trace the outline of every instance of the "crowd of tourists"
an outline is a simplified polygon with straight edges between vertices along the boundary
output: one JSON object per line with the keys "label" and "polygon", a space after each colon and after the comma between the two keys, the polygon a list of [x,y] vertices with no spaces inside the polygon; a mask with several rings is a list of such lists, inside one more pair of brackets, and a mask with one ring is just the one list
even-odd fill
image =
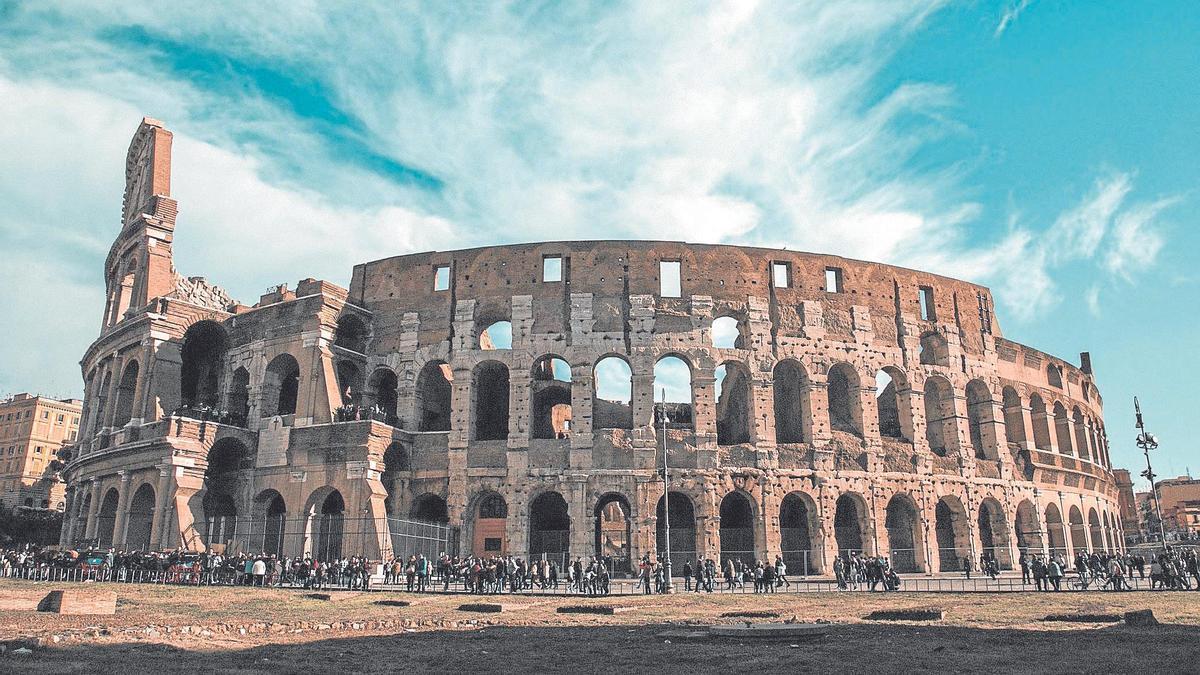
{"label": "crowd of tourists", "polygon": [[590,595],[607,595],[611,592],[609,568],[601,557],[592,557],[586,560],[578,557],[560,569],[557,562],[545,559],[528,561],[514,556],[476,556],[458,557],[442,553],[435,562],[420,554],[395,557],[383,564],[384,581],[385,585],[403,585],[407,591],[421,592],[435,589],[440,584],[442,592],[461,589],[469,593],[482,594],[514,593],[532,589],[551,590],[562,590]]}
{"label": "crowd of tourists", "polygon": [[899,590],[902,581],[886,556],[861,556],[856,552],[852,552],[845,556],[839,556],[835,558],[833,565],[835,579],[839,590],[849,590],[892,591]]}
{"label": "crowd of tourists", "polygon": [[1200,557],[1194,548],[1173,548],[1168,546],[1165,550],[1151,555],[1149,562],[1142,554],[1130,553],[1126,554],[1093,552],[1078,552],[1071,564],[1059,553],[1047,556],[1022,553],[1019,560],[1023,584],[1033,584],[1038,591],[1062,591],[1065,583],[1072,590],[1102,589],[1114,591],[1132,590],[1131,579],[1143,580],[1149,577],[1151,590],[1200,590]]}

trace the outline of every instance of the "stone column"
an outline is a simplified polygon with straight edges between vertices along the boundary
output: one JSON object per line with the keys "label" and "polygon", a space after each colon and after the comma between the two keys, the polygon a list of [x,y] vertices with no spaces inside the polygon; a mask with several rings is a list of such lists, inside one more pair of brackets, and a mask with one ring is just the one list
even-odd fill
{"label": "stone column", "polygon": [[60,533],[59,546],[63,548],[68,548],[72,540],[72,531],[75,525],[77,504],[76,503],[76,490],[74,486],[68,486],[66,489],[66,506],[63,516],[63,521]]}
{"label": "stone column", "polygon": [[163,527],[165,523],[165,514],[169,500],[169,495],[171,476],[171,465],[158,465],[159,475],[155,492],[155,502],[151,526],[150,546],[159,550],[171,547],[163,541]]}
{"label": "stone column", "polygon": [[127,469],[118,472],[120,482],[118,503],[114,523],[113,547],[121,551],[125,546],[129,504],[131,497],[130,483],[132,475]]}
{"label": "stone column", "polygon": [[648,363],[638,360],[633,363],[632,385],[632,404],[633,428],[652,426],[654,419],[654,407],[656,403],[656,394],[653,388],[654,381],[653,368],[653,363]]}
{"label": "stone column", "polygon": [[593,383],[594,378],[591,364],[572,365],[571,400],[570,465],[573,470],[589,470],[592,466],[592,458],[591,449],[593,441]]}
{"label": "stone column", "polygon": [[514,367],[509,370],[509,419],[508,448],[525,448],[529,447],[531,435],[530,411],[531,399],[531,377],[528,367]]}
{"label": "stone column", "polygon": [[98,514],[100,507],[100,483],[98,479],[92,478],[90,488],[91,497],[90,499],[85,530],[85,538],[90,540],[96,538],[96,533]]}

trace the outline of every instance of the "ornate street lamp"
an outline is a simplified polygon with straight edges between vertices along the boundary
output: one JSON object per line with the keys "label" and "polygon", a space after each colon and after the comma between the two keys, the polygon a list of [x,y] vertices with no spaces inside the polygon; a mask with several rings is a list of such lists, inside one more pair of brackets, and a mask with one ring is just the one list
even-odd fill
{"label": "ornate street lamp", "polygon": [[1136,419],[1136,427],[1139,431],[1136,442],[1137,446],[1143,450],[1148,468],[1140,474],[1150,481],[1161,540],[1164,550],[1167,546],[1163,517],[1154,474],[1151,464],[1150,451],[1158,448],[1158,440],[1153,434],[1146,432],[1139,402],[1135,395],[1134,399]]}
{"label": "ornate street lamp", "polygon": [[664,592],[668,594],[675,592],[672,580],[672,568],[670,548],[669,503],[669,473],[667,457],[667,416],[665,387],[660,393],[661,403],[662,459],[663,457],[662,472],[664,493],[663,497],[664,537],[664,553],[662,563],[664,567]]}

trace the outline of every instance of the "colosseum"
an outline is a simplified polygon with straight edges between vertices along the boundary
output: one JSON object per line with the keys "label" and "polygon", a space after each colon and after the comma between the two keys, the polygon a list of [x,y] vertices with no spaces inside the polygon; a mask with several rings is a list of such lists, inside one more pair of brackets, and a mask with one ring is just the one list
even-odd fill
{"label": "colosseum", "polygon": [[853,551],[889,556],[899,571],[936,574],[988,553],[1010,568],[1020,552],[1112,550],[1123,543],[1099,394],[1087,352],[1075,364],[1003,338],[987,287],[914,270],[832,256],[761,248],[651,241],[546,242],[389,257],[353,267],[349,288],[310,278],[272,288],[252,305],[241,304],[203,278],[177,275],[171,257],[178,205],[170,196],[171,133],[149,117],[140,124],[128,151],[122,228],[105,263],[107,298],[100,334],[83,355],[84,421],[64,473],[69,486],[62,544],[130,549],[207,549],[315,555],[499,554],[558,560],[600,554],[619,573],[643,555],[656,556],[669,542],[673,558],[785,558],[792,573],[829,574],[835,557]]}

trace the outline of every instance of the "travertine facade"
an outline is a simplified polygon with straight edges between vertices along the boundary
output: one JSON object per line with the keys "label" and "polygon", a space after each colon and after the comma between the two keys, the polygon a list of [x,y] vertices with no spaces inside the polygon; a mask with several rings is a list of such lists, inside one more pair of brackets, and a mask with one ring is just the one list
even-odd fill
{"label": "travertine facade", "polygon": [[[785,559],[823,573],[840,550],[890,553],[902,570],[937,571],[987,551],[1009,565],[1019,549],[1120,547],[1120,523],[1098,391],[1085,353],[1080,367],[1002,338],[987,288],[913,270],[822,255],[743,247],[636,241],[556,242],[399,256],[355,266],[349,290],[312,278],[271,291],[252,307],[233,303],[216,287],[174,273],[170,249],[177,205],[170,198],[170,133],[147,119],[130,148],[125,224],[106,265],[110,298],[101,335],[84,356],[85,416],[79,452],[66,471],[71,486],[64,540],[173,548],[240,541],[246,530],[259,533],[240,545],[286,552],[391,552],[399,517],[449,522],[462,551],[574,557],[601,551],[619,564],[655,550],[662,519],[661,427],[655,423],[655,364],[679,358],[686,396],[667,402],[671,541],[676,560],[698,554]],[[349,530],[328,526],[331,517],[371,524]]]}

